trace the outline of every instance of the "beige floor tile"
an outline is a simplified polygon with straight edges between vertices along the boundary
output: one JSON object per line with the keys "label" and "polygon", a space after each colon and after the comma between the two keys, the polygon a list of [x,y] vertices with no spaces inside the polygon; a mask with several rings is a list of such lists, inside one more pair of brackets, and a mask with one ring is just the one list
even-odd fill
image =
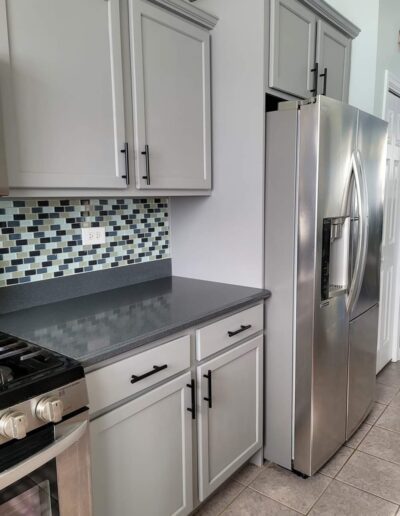
{"label": "beige floor tile", "polygon": [[381,499],[371,494],[367,493],[338,481],[334,480],[320,498],[309,514],[315,516],[358,516],[395,516],[398,506],[390,502]]}
{"label": "beige floor tile", "polygon": [[398,387],[389,386],[379,383],[376,384],[375,396],[375,400],[376,402],[388,405],[391,402],[398,391]]}
{"label": "beige floor tile", "polygon": [[390,363],[378,374],[377,378],[377,382],[385,385],[392,386],[400,388],[400,367],[399,363]]}
{"label": "beige floor tile", "polygon": [[346,446],[355,449],[358,447],[364,438],[368,433],[371,430],[372,426],[367,424],[368,423],[363,423],[361,426],[350,439],[347,443],[346,441]]}
{"label": "beige floor tile", "polygon": [[393,399],[390,404],[391,406],[395,407],[400,408],[400,393],[398,393]]}
{"label": "beige floor tile", "polygon": [[263,468],[250,463],[246,463],[233,477],[233,481],[234,480],[246,486],[248,486],[261,472]]}
{"label": "beige floor tile", "polygon": [[383,413],[377,421],[376,426],[377,426],[398,432],[400,432],[400,406],[390,404]]}
{"label": "beige floor tile", "polygon": [[343,446],[335,455],[319,472],[330,477],[334,478],[350,457],[355,450],[346,446]]}
{"label": "beige floor tile", "polygon": [[259,493],[247,487],[222,514],[222,516],[297,516],[300,514],[271,499],[266,497]]}
{"label": "beige floor tile", "polygon": [[366,419],[365,421],[367,424],[374,425],[377,421],[385,409],[386,405],[378,403],[375,402],[371,411],[369,415]]}
{"label": "beige floor tile", "polygon": [[[359,446],[359,450],[369,454],[391,462],[394,462],[400,465],[400,433],[395,432],[375,426],[368,434]],[[400,484],[399,489],[400,491]]]}
{"label": "beige floor tile", "polygon": [[241,484],[237,482],[230,480],[225,484],[202,506],[199,509],[196,513],[196,516],[216,516],[222,513],[222,512],[239,494],[245,487]]}
{"label": "beige floor tile", "polygon": [[250,487],[271,498],[305,515],[332,480],[328,476],[318,474],[307,479],[303,479],[295,474],[276,465],[272,464],[261,472],[253,482]]}
{"label": "beige floor tile", "polygon": [[357,450],[352,456],[339,473],[337,479],[345,482],[368,492],[376,495],[394,503],[400,504],[400,466],[366,454]]}

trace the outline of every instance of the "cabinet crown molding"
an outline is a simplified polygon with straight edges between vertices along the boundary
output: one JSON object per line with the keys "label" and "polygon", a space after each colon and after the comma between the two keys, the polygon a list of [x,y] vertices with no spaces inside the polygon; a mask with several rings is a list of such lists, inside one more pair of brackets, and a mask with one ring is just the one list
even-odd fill
{"label": "cabinet crown molding", "polygon": [[213,29],[218,21],[218,17],[204,11],[184,0],[146,0],[149,2],[164,8],[201,26],[209,30]]}
{"label": "cabinet crown molding", "polygon": [[335,26],[343,32],[353,39],[356,38],[361,31],[361,29],[354,24],[326,2],[323,0],[301,0],[302,3],[310,7],[322,17],[331,22]]}

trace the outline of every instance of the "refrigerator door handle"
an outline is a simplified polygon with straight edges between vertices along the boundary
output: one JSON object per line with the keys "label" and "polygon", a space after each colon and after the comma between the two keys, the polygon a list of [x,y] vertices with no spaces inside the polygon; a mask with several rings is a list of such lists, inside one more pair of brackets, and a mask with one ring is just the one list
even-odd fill
{"label": "refrigerator door handle", "polygon": [[362,284],[364,273],[367,254],[368,228],[368,204],[367,189],[362,164],[361,154],[358,152],[352,156],[352,167],[359,211],[359,228],[357,245],[353,276],[352,276],[347,298],[347,309],[350,313],[358,299]]}

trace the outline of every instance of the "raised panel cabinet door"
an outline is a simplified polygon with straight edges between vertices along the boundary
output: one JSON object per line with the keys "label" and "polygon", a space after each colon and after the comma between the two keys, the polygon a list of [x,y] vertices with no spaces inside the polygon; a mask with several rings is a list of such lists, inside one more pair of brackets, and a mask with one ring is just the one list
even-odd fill
{"label": "raised panel cabinet door", "polygon": [[269,86],[283,91],[298,97],[308,98],[312,95],[315,82],[315,51],[316,25],[316,16],[312,11],[296,0],[270,0],[270,45],[269,68]]}
{"label": "raised panel cabinet door", "polygon": [[211,189],[210,88],[210,58],[209,33],[190,22],[186,21],[142,0],[130,0],[130,24],[134,106],[136,187],[141,189]]}
{"label": "raised panel cabinet door", "polygon": [[319,65],[318,93],[324,94],[335,99],[346,102],[348,98],[350,67],[350,62],[351,40],[338,30],[322,20],[318,20],[316,58]]}
{"label": "raised panel cabinet door", "polygon": [[198,453],[199,475],[199,497],[201,502],[220,485],[262,446],[262,372],[263,336],[259,336],[197,367],[198,407]]}
{"label": "raised panel cabinet door", "polygon": [[101,1],[97,0],[0,0],[0,78],[7,166],[10,186],[16,188],[126,188],[124,156],[121,152],[125,142],[125,128],[122,77],[120,14],[120,0]]}
{"label": "raised panel cabinet door", "polygon": [[94,514],[98,516],[156,516],[187,515],[193,508],[192,483],[192,422],[191,415],[187,408],[191,407],[190,383],[192,378],[189,372],[169,382],[91,422],[91,449]]}

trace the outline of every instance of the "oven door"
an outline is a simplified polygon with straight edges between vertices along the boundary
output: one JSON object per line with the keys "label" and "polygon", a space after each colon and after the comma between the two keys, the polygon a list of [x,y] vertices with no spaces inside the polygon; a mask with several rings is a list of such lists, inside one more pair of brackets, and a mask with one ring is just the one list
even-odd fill
{"label": "oven door", "polygon": [[25,438],[19,441],[13,441],[0,447],[0,516],[88,516],[92,515],[90,472],[88,418],[88,411],[86,410],[56,425],[49,425],[31,433]]}

